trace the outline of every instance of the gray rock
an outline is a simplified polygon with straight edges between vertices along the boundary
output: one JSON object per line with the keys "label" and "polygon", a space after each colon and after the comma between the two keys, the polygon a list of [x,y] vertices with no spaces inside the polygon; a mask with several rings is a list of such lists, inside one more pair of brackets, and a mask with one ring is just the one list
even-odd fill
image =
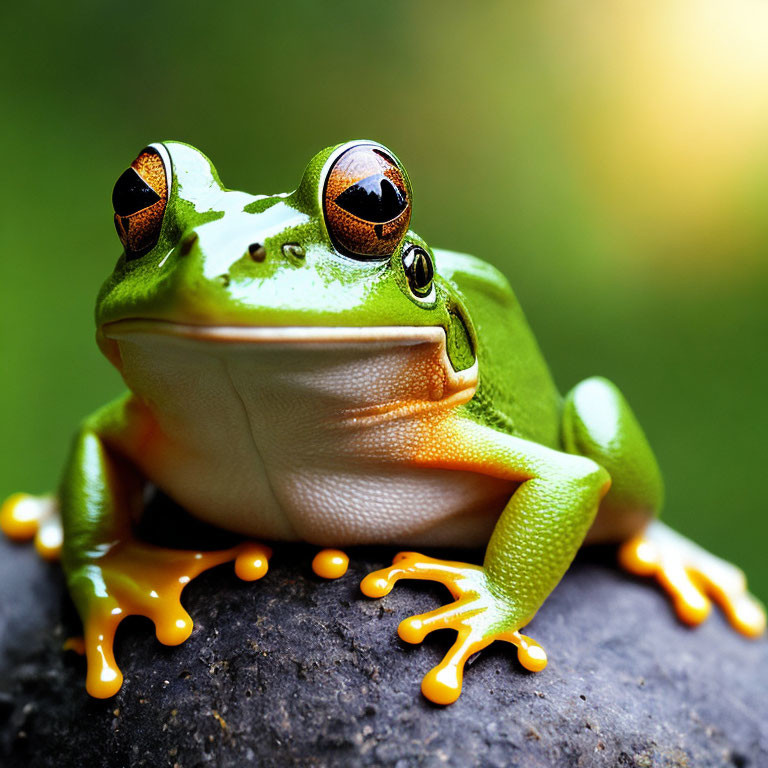
{"label": "gray rock", "polygon": [[[206,573],[187,588],[184,601],[197,626],[184,645],[167,649],[154,639],[149,621],[126,619],[118,635],[117,654],[126,679],[121,692],[110,701],[91,700],[84,691],[85,660],[60,650],[63,640],[79,629],[58,568],[38,562],[31,547],[0,543],[0,765],[25,767],[228,766],[524,766],[530,768],[561,766],[725,766],[736,768],[768,766],[768,643],[743,640],[728,628],[719,613],[693,632],[678,624],[667,601],[655,586],[620,574],[605,551],[582,554],[527,630],[549,651],[549,668],[535,675],[520,669],[513,646],[497,644],[478,655],[467,668],[462,697],[449,708],[432,705],[419,694],[420,678],[439,661],[452,640],[448,632],[435,633],[420,646],[408,646],[395,636],[400,619],[437,606],[445,599],[442,587],[401,581],[384,600],[367,600],[357,589],[363,574],[388,562],[395,550],[354,550],[348,575],[331,583],[315,577],[309,566],[314,550],[301,546],[279,546],[263,581],[240,583],[227,565]],[[480,553],[462,553],[477,561]]]}

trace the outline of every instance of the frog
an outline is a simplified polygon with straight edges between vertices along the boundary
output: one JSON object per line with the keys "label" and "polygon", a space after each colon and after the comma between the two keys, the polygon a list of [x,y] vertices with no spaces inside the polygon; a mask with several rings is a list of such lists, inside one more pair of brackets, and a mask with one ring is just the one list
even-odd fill
{"label": "frog", "polygon": [[[114,224],[123,250],[96,299],[96,343],[125,381],[126,393],[86,418],[75,435],[58,490],[53,496],[14,495],[1,507],[0,526],[13,539],[33,539],[41,556],[61,561],[71,597],[83,622],[87,693],[100,699],[114,696],[124,681],[113,651],[114,631],[126,615],[151,618],[160,643],[175,645],[188,639],[194,623],[179,599],[184,586],[205,570],[230,561],[240,579],[259,580],[268,572],[271,542],[306,542],[318,547],[393,546],[401,549],[391,564],[366,575],[359,587],[368,598],[384,598],[401,579],[432,581],[447,586],[452,602],[401,621],[397,633],[407,643],[419,643],[433,630],[454,629],[457,639],[420,685],[425,697],[448,706],[460,697],[467,658],[497,641],[513,644],[522,667],[536,673],[548,664],[547,652],[523,631],[566,572],[582,544],[615,544],[621,568],[659,581],[682,621],[692,626],[704,621],[716,601],[735,630],[754,638],[765,632],[765,607],[748,590],[743,572],[659,522],[664,492],[660,467],[636,416],[618,387],[603,377],[587,378],[562,395],[508,280],[493,265],[475,256],[434,247],[410,228],[414,192],[404,165],[390,149],[374,140],[354,140],[324,149],[311,159],[295,192],[264,195],[227,189],[207,156],[184,142],[164,141],[147,145],[119,177],[113,191]],[[199,520],[239,535],[238,545],[216,550],[173,549],[146,541],[136,533],[148,487],[158,489]],[[481,565],[438,557],[458,548],[486,549]],[[329,570],[346,571],[343,551],[332,548]]]}

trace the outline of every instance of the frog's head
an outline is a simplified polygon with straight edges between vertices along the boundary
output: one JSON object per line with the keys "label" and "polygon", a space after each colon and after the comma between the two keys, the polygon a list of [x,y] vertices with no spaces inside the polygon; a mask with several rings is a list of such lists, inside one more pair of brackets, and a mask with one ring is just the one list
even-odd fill
{"label": "frog's head", "polygon": [[412,191],[406,171],[394,153],[372,141],[354,141],[323,150],[311,160],[297,189],[291,194],[255,195],[225,189],[208,157],[186,144],[171,141],[147,146],[119,178],[113,192],[115,226],[124,249],[113,272],[102,287],[97,304],[98,339],[104,353],[119,366],[120,360],[117,337],[139,327],[222,340],[308,341],[314,338],[344,339],[418,337],[443,332],[448,361],[455,372],[471,368],[475,362],[474,332],[453,286],[441,277],[430,246],[409,228],[412,209]]}

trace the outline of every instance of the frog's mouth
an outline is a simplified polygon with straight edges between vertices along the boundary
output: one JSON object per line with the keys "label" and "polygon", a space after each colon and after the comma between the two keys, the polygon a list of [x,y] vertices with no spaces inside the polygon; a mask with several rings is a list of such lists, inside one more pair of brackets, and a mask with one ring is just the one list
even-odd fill
{"label": "frog's mouth", "polygon": [[[429,410],[439,402],[453,405],[468,401],[475,393],[478,381],[478,362],[461,371],[455,371],[448,355],[445,329],[439,326],[374,326],[370,327],[298,326],[230,326],[185,324],[162,320],[136,318],[105,323],[98,331],[98,341],[102,350],[128,381],[134,361],[128,359],[136,348],[156,348],[156,355],[173,354],[173,350],[198,348],[200,353],[233,358],[252,357],[255,350],[260,349],[273,370],[275,361],[289,369],[298,359],[311,366],[326,367],[333,358],[371,360],[369,389],[388,389],[392,379],[408,380],[407,390]],[[389,397],[385,396],[376,405],[370,402],[358,411],[357,416],[372,416],[399,409]],[[365,375],[365,368],[356,367],[355,376]],[[393,376],[386,376],[387,367]]]}

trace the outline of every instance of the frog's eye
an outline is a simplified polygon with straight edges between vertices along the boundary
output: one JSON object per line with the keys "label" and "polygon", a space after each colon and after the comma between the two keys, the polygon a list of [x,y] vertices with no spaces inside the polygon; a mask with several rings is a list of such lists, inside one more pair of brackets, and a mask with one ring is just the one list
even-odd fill
{"label": "frog's eye", "polygon": [[427,251],[419,246],[414,245],[404,251],[402,256],[403,268],[411,290],[415,295],[422,298],[429,295],[432,289],[432,283],[434,276],[434,269],[431,258]]}
{"label": "frog's eye", "polygon": [[377,260],[391,256],[408,228],[411,212],[410,189],[404,172],[395,159],[377,145],[357,145],[347,150],[338,157],[327,174],[323,196],[324,213],[329,233],[335,245],[341,251],[361,260]]}
{"label": "frog's eye", "polygon": [[114,223],[128,259],[136,258],[148,252],[156,244],[160,234],[168,196],[169,179],[165,161],[158,150],[153,147],[148,147],[141,152],[131,165],[118,179],[113,190],[112,199],[114,211]]}

